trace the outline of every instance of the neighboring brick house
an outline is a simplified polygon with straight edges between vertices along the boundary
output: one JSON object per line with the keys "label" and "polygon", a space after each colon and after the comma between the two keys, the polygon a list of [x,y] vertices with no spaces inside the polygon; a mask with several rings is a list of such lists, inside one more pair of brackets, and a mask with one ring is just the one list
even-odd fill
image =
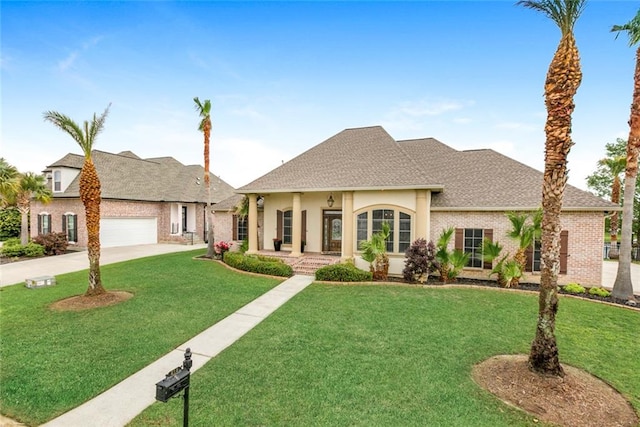
{"label": "neighboring brick house", "polygon": [[[404,265],[404,250],[418,237],[436,241],[444,228],[453,227],[457,232],[451,244],[475,255],[462,273],[463,277],[487,278],[490,271],[480,258],[480,244],[483,238],[500,241],[506,251],[513,254],[518,247],[505,235],[511,226],[505,214],[509,211],[532,212],[541,206],[542,173],[492,150],[456,150],[432,138],[396,141],[380,126],[343,131],[236,191],[249,198],[249,216],[242,224],[233,215],[233,208],[240,198],[222,202],[226,209],[217,210],[215,222],[218,236],[229,236],[240,224],[249,243],[249,252],[272,248],[272,239],[282,239],[282,251],[289,251],[291,256],[300,256],[303,242],[305,251],[338,254],[344,259],[353,258],[360,268],[369,269],[358,253],[359,242],[367,239],[387,220],[393,230],[388,245],[391,274],[400,275]],[[561,217],[561,283],[576,281],[585,285],[598,285],[601,280],[605,214],[620,207],[572,186],[566,186]],[[539,282],[539,245],[535,249],[530,248],[526,281]]]}
{"label": "neighboring brick house", "polygon": [[[101,182],[102,193],[100,235],[101,247],[107,247],[170,242],[180,243],[203,242],[205,237],[207,195],[204,185],[204,169],[197,165],[186,166],[171,157],[142,159],[129,151],[116,154],[95,150],[91,154]],[[31,236],[50,232],[66,232],[70,241],[79,247],[86,247],[87,239],[84,207],[79,198],[79,175],[84,159],[83,155],[68,154],[46,168],[44,172],[53,193],[53,201],[45,205],[34,201],[31,205]],[[211,174],[212,204],[228,197],[235,191],[230,185]]]}

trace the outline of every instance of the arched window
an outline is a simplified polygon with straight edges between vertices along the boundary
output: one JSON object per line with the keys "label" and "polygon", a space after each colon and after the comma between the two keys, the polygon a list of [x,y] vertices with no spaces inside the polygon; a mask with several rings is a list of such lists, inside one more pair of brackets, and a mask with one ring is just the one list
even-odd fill
{"label": "arched window", "polygon": [[72,213],[66,213],[62,215],[62,231],[67,234],[67,238],[69,242],[77,243],[78,239],[77,226],[77,215]]}
{"label": "arched window", "polygon": [[38,234],[47,234],[51,232],[51,216],[50,214],[46,212],[41,212],[43,213],[38,214]]}
{"label": "arched window", "polygon": [[372,234],[382,230],[382,223],[389,223],[390,232],[386,243],[386,250],[390,253],[404,253],[411,243],[412,215],[409,213],[396,208],[370,208],[356,215],[356,237],[358,251],[362,241],[367,240]]}

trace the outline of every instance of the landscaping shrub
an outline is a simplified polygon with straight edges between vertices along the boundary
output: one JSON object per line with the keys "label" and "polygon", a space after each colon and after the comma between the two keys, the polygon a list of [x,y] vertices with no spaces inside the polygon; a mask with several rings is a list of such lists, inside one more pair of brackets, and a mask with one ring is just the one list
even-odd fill
{"label": "landscaping shrub", "polygon": [[230,266],[240,270],[262,274],[285,277],[289,277],[293,275],[292,267],[286,264],[279,259],[270,257],[247,255],[237,252],[226,252],[224,255],[223,261]]}
{"label": "landscaping shrub", "polygon": [[246,239],[244,239],[239,247],[239,252],[240,252],[244,254],[248,249],[248,240]]}
{"label": "landscaping shrub", "polygon": [[[24,255],[24,246],[21,245],[19,239],[10,239],[5,242],[0,250],[1,255],[5,257],[19,257]],[[16,244],[14,240],[18,240]]]}
{"label": "landscaping shrub", "polygon": [[43,256],[45,251],[43,246],[39,244],[32,241],[33,242],[30,242],[26,245],[22,247],[23,249],[23,254],[28,257],[39,257]]}
{"label": "landscaping shrub", "polygon": [[599,287],[593,287],[589,289],[588,294],[603,297],[609,297],[612,293],[606,289]]}
{"label": "landscaping shrub", "polygon": [[436,248],[432,241],[428,242],[423,238],[419,238],[413,242],[411,246],[405,251],[405,267],[403,271],[403,276],[406,281],[410,283],[416,282],[425,283],[428,279],[430,273],[437,271],[438,267],[438,263],[435,259],[435,254]]}
{"label": "landscaping shrub", "polygon": [[3,244],[4,247],[9,246],[17,246],[21,245],[21,241],[19,237],[14,237],[6,240]]}
{"label": "landscaping shrub", "polygon": [[33,241],[44,247],[44,253],[47,255],[58,255],[66,253],[68,246],[68,239],[66,233],[59,233],[54,232],[36,236]]}
{"label": "landscaping shrub", "polygon": [[571,294],[578,294],[585,293],[586,289],[582,286],[577,283],[570,283],[570,284],[563,286],[562,289],[564,291]]}
{"label": "landscaping shrub", "polygon": [[1,209],[0,210],[0,240],[16,237],[20,236],[21,226],[21,215],[18,209],[14,207],[10,207]]}
{"label": "landscaping shrub", "polygon": [[372,281],[372,273],[360,269],[351,263],[344,263],[342,264],[335,264],[322,267],[316,271],[315,276],[316,280],[327,281],[352,282],[367,281]]}

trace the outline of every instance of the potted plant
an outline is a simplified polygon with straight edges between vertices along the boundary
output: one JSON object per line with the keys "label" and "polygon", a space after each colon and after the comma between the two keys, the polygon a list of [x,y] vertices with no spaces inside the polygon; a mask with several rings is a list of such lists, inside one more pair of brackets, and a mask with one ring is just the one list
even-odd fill
{"label": "potted plant", "polygon": [[274,245],[274,249],[275,251],[279,251],[281,250],[282,240],[278,238],[274,238],[273,241]]}

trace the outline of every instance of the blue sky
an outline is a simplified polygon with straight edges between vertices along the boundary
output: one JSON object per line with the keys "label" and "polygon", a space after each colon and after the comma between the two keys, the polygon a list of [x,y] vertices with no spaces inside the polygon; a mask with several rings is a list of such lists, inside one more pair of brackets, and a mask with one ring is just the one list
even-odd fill
{"label": "blue sky", "polygon": [[[543,15],[509,1],[334,2],[155,2],[151,1],[35,2],[1,1],[1,155],[21,170],[38,172],[69,152],[82,153],[74,140],[42,119],[43,111],[54,110],[68,115],[80,122],[112,105],[104,130],[94,148],[115,153],[128,149],[143,157],[172,156],[186,164],[203,164],[203,143],[192,98],[212,99],[212,172],[238,188],[346,128],[381,125],[396,139],[434,137],[457,149],[491,148],[542,171],[543,167],[545,110],[543,88],[546,72],[561,35],[555,24]],[[627,137],[635,54],[624,35],[616,40],[610,26],[629,22],[640,6],[638,2],[590,1],[575,28],[584,77],[576,98],[573,128],[574,145],[569,157],[569,183],[586,189],[585,178],[604,154],[604,144]]]}

